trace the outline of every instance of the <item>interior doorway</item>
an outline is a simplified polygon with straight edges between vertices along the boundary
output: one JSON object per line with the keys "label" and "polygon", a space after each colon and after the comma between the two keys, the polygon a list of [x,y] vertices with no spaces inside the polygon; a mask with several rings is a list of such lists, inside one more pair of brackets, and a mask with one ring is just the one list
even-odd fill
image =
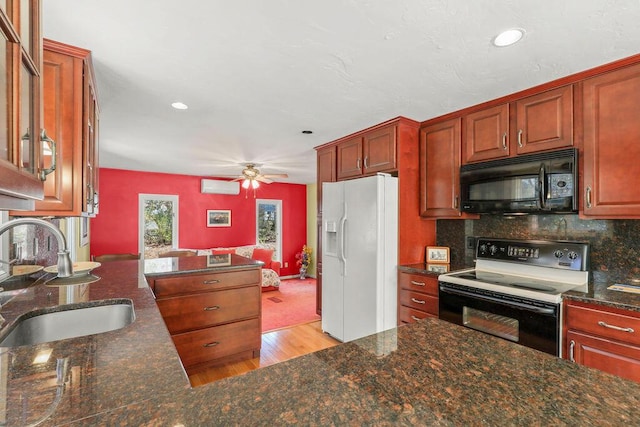
{"label": "interior doorway", "polygon": [[282,249],[281,245],[282,239],[282,200],[257,199],[256,202],[256,243],[273,246],[274,250],[273,259],[278,261],[282,261]]}
{"label": "interior doorway", "polygon": [[143,259],[157,258],[159,253],[167,251],[177,247],[178,243],[178,195],[139,194],[139,251]]}

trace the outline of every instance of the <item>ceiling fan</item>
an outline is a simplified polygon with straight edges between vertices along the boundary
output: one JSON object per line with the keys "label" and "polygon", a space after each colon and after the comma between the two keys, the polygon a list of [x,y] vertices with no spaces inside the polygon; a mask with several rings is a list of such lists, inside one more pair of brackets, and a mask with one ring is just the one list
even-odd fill
{"label": "ceiling fan", "polygon": [[259,188],[259,182],[269,184],[273,182],[272,178],[288,178],[288,174],[261,174],[259,170],[257,169],[255,164],[249,163],[242,171],[241,175],[232,181],[242,181],[242,187],[246,189],[250,187],[254,189]]}

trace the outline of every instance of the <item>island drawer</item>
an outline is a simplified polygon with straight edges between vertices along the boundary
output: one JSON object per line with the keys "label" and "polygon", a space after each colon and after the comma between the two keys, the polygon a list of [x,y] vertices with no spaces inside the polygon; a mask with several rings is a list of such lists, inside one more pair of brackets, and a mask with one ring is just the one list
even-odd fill
{"label": "island drawer", "polygon": [[400,304],[414,309],[437,315],[438,311],[438,298],[426,294],[405,290],[400,291]]}
{"label": "island drawer", "polygon": [[422,275],[399,272],[399,288],[426,293],[431,295],[438,296],[438,281],[436,277],[430,277]]}
{"label": "island drawer", "polygon": [[588,306],[578,305],[574,303],[568,303],[566,307],[566,325],[568,329],[580,331],[617,340],[631,344],[640,345],[640,318],[633,315],[630,311],[626,314],[612,310],[596,309],[594,305]]}
{"label": "island drawer", "polygon": [[154,279],[152,285],[156,298],[200,292],[206,292],[221,289],[228,287],[234,287],[261,283],[261,268],[255,268],[248,270],[219,272],[215,273],[199,274],[161,278]]}
{"label": "island drawer", "polygon": [[237,320],[258,317],[260,313],[261,296],[260,287],[256,285],[246,287],[223,290],[193,295],[175,297],[157,300],[157,304],[168,329],[171,334],[212,326]]}
{"label": "island drawer", "polygon": [[259,350],[261,346],[260,319],[251,319],[243,321],[208,328],[181,334],[173,335],[172,338],[185,368],[189,367],[246,351]]}
{"label": "island drawer", "polygon": [[418,320],[423,319],[429,317],[437,317],[437,313],[430,313],[401,305],[399,313],[399,319],[401,323],[412,323]]}

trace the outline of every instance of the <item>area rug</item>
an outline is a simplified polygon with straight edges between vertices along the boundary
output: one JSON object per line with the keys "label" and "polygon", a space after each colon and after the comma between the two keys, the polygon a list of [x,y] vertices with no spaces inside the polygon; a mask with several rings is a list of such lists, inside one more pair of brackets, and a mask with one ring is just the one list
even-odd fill
{"label": "area rug", "polygon": [[292,279],[282,280],[278,290],[262,293],[262,331],[264,332],[319,320],[320,316],[316,314],[316,280],[312,278],[305,279]]}

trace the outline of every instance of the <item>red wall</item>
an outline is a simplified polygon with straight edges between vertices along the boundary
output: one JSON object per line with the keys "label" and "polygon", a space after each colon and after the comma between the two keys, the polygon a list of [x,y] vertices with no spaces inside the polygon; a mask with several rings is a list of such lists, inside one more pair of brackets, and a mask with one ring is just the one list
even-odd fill
{"label": "red wall", "polygon": [[[100,168],[99,177],[100,190],[99,197],[99,214],[91,220],[90,252],[93,256],[108,253],[141,252],[138,248],[138,194],[178,195],[179,203],[179,241],[177,246],[181,248],[204,248],[255,244],[256,203],[251,190],[246,198],[244,189],[237,195],[201,194],[200,189],[202,177],[182,175],[142,172],[104,168]],[[297,274],[295,254],[306,244],[306,185],[273,183],[261,185],[256,192],[256,199],[282,200],[282,265],[281,276]],[[212,209],[231,210],[231,227],[206,227],[206,211]],[[284,262],[289,262],[289,268],[284,268]]]}

